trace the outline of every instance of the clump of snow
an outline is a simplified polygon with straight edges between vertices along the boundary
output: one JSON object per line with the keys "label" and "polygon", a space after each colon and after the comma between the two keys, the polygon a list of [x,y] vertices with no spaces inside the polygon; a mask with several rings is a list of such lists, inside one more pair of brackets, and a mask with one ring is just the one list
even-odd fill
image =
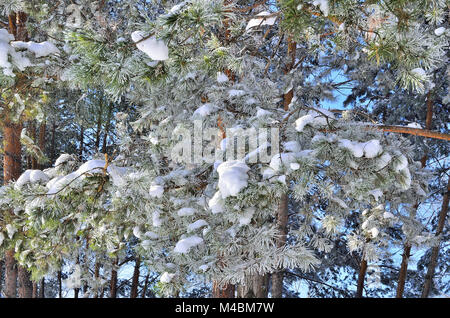
{"label": "clump of snow", "polygon": [[435,28],[434,32],[436,36],[441,36],[443,33],[444,35],[444,33],[446,29],[445,27],[440,27],[436,29]]}
{"label": "clump of snow", "polygon": [[229,79],[227,75],[225,73],[221,72],[217,72],[217,82],[220,83],[224,83],[229,81]]}
{"label": "clump of snow", "polygon": [[302,150],[304,151],[296,152],[292,152],[280,153],[273,156],[269,164],[272,169],[276,172],[277,172],[281,171],[283,167],[290,167],[291,162],[292,163],[296,163],[299,158],[306,157],[313,151],[311,150]]}
{"label": "clump of snow", "polygon": [[[82,165],[75,171],[63,177],[54,178],[47,183],[47,188],[49,188],[48,194],[55,194],[57,193],[70,183],[77,178],[84,177],[87,175],[92,175],[99,174],[103,173],[106,167],[106,172],[111,178],[113,184],[117,185],[123,185],[125,181],[122,179],[126,176],[127,169],[122,167],[117,167],[111,164],[106,165],[106,161],[102,160],[89,160]],[[73,160],[73,157],[69,155],[61,155],[55,163],[56,168],[60,165],[65,163],[70,160]]]}
{"label": "clump of snow", "polygon": [[15,233],[17,232],[17,228],[13,225],[11,224],[7,224],[6,227],[7,233],[9,238],[12,239]]}
{"label": "clump of snow", "polygon": [[394,167],[393,168],[395,172],[399,172],[407,168],[408,166],[408,162],[407,158],[403,155],[401,154],[396,158]]}
{"label": "clump of snow", "polygon": [[314,0],[313,3],[314,6],[319,6],[320,10],[323,14],[324,16],[328,16],[329,12],[329,7],[328,0]]}
{"label": "clump of snow", "polygon": [[416,68],[410,71],[412,72],[412,73],[420,78],[422,78],[422,79],[426,77],[426,71],[421,68]]}
{"label": "clump of snow", "polygon": [[41,183],[45,183],[49,181],[49,178],[43,171],[39,170],[26,170],[18,179],[15,184],[15,188],[18,189],[22,188],[25,184],[32,183],[30,184]]}
{"label": "clump of snow", "polygon": [[256,15],[256,18],[251,19],[248,23],[246,27],[246,31],[254,27],[265,25],[273,25],[275,22],[277,17],[275,16],[270,16],[272,13],[265,11],[263,11]]}
{"label": "clump of snow", "polygon": [[352,153],[354,157],[359,158],[364,156],[367,158],[375,158],[378,154],[382,152],[382,148],[380,144],[379,140],[374,139],[367,142],[359,143],[361,142],[354,142],[347,139],[341,139],[338,143],[340,147],[347,149]]}
{"label": "clump of snow", "polygon": [[377,167],[378,169],[382,169],[388,165],[392,159],[391,155],[389,153],[385,152],[377,159]]}
{"label": "clump of snow", "polygon": [[282,170],[283,166],[287,166],[286,167],[290,165],[290,163],[296,162],[297,158],[295,153],[289,152],[285,153],[280,153],[273,156],[269,164],[272,169],[276,172],[278,172]]}
{"label": "clump of snow", "polygon": [[316,108],[318,111],[310,110],[307,115],[302,116],[295,121],[295,128],[298,132],[302,132],[307,125],[309,125],[315,128],[326,126],[331,121],[335,120],[335,117],[333,113],[327,110],[320,108]]}
{"label": "clump of snow", "polygon": [[205,117],[209,115],[216,109],[215,105],[214,105],[210,103],[205,103],[207,104],[204,104],[195,110],[193,116],[196,116]]}
{"label": "clump of snow", "polygon": [[292,152],[297,153],[301,151],[301,147],[300,144],[296,141],[288,141],[283,143],[284,150],[287,152]]}
{"label": "clump of snow", "polygon": [[164,191],[164,187],[161,185],[156,184],[152,184],[150,187],[149,194],[151,197],[155,197],[160,198],[163,196]]}
{"label": "clump of snow", "polygon": [[261,117],[268,116],[272,115],[272,112],[265,110],[259,107],[257,107],[257,111],[256,116],[257,118]]}
{"label": "clump of snow", "polygon": [[66,287],[70,289],[79,288],[82,286],[81,275],[81,268],[78,264],[74,266],[74,270],[72,274],[65,280],[65,283]]}
{"label": "clump of snow", "polygon": [[407,126],[407,127],[412,128],[422,129],[422,126],[419,124],[415,122],[411,122],[413,123],[409,123]]}
{"label": "clump of snow", "polygon": [[242,90],[232,89],[228,91],[228,94],[230,98],[235,97],[239,97],[245,94],[245,91]]}
{"label": "clump of snow", "polygon": [[57,167],[70,161],[74,161],[74,159],[72,155],[68,154],[61,154],[56,160],[54,166]]}
{"label": "clump of snow", "polygon": [[256,210],[254,207],[249,207],[244,210],[244,214],[239,218],[239,224],[242,225],[246,225],[250,224],[251,221],[254,214]]}
{"label": "clump of snow", "polygon": [[179,217],[180,216],[190,216],[195,214],[196,212],[196,210],[192,208],[183,208],[179,209],[177,213]]}
{"label": "clump of snow", "polygon": [[208,226],[208,224],[205,220],[201,219],[189,224],[187,228],[188,232],[192,232],[195,231],[195,230],[205,226]]}
{"label": "clump of snow", "polygon": [[156,210],[152,212],[152,223],[154,227],[159,227],[161,226],[163,221],[161,217],[160,216],[160,211]]}
{"label": "clump of snow", "polygon": [[145,39],[144,33],[140,31],[136,31],[131,34],[132,40],[136,43],[136,47],[140,50],[148,55],[151,59],[159,61],[166,60],[168,59],[168,48],[164,41],[156,39],[157,38],[153,36]]}
{"label": "clump of snow", "polygon": [[173,273],[164,272],[161,276],[160,278],[160,282],[165,283],[170,283],[174,277],[176,275]]}
{"label": "clump of snow", "polygon": [[218,166],[217,171],[219,175],[219,179],[218,186],[223,199],[227,198],[229,196],[236,196],[243,188],[247,187],[248,183],[248,177],[247,173],[250,169],[244,162],[235,160],[233,161],[228,161],[224,162]]}
{"label": "clump of snow", "polygon": [[367,158],[373,158],[377,156],[378,154],[382,152],[382,148],[380,144],[380,141],[376,139],[374,139],[364,143],[363,150],[364,148],[364,156]]}
{"label": "clump of snow", "polygon": [[382,195],[383,197],[383,191],[382,193],[381,189],[377,188],[377,189],[372,190],[368,192],[368,193],[374,197],[377,202]]}
{"label": "clump of snow", "polygon": [[298,170],[300,168],[300,164],[296,163],[291,163],[290,166],[291,169],[294,170]]}
{"label": "clump of snow", "polygon": [[154,232],[150,231],[148,231],[144,233],[144,236],[150,239],[156,240],[155,239],[159,238],[159,235]]}
{"label": "clump of snow", "polygon": [[188,253],[192,247],[194,247],[202,243],[203,243],[203,239],[197,236],[192,236],[180,240],[177,243],[174,250],[175,253]]}
{"label": "clump of snow", "polygon": [[11,41],[11,46],[18,49],[26,49],[35,54],[36,58],[48,56],[52,54],[56,54],[60,53],[59,49],[52,43],[48,41],[45,41],[41,43],[39,43],[31,41],[27,42],[19,41],[13,41],[12,43]]}
{"label": "clump of snow", "polygon": [[387,219],[391,218],[394,218],[394,215],[392,213],[388,212],[384,212],[383,214],[383,218]]}
{"label": "clump of snow", "polygon": [[133,234],[136,238],[141,239],[143,235],[142,231],[140,227],[141,226],[135,226],[133,229]]}
{"label": "clump of snow", "polygon": [[222,213],[224,210],[224,202],[221,195],[220,191],[217,191],[211,199],[209,200],[208,205],[211,210],[211,211],[213,214]]}
{"label": "clump of snow", "polygon": [[379,230],[375,227],[374,227],[370,229],[369,232],[370,233],[372,238],[376,238],[378,235],[379,234]]}
{"label": "clump of snow", "polygon": [[206,264],[199,266],[199,269],[203,271],[204,272],[206,272],[209,267],[207,264]]}

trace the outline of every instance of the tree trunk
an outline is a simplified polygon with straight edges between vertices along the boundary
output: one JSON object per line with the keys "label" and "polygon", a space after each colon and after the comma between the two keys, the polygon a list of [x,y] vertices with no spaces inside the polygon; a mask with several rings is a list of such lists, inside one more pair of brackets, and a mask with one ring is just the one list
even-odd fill
{"label": "tree trunk", "polygon": [[[46,140],[45,136],[46,130],[46,122],[44,121],[40,124],[39,131],[39,136],[38,145],[42,152],[43,153],[45,154],[45,146]],[[45,167],[41,164],[39,164],[38,168],[42,170]]]}
{"label": "tree trunk", "polygon": [[407,271],[409,260],[411,248],[411,246],[409,243],[405,243],[404,249],[402,257],[402,261],[400,269],[396,294],[396,298],[403,298],[404,288],[407,276]]}
{"label": "tree trunk", "polygon": [[[411,244],[406,241],[402,257],[402,261],[400,269],[396,294],[396,298],[402,298],[403,296],[407,275],[408,266],[411,249]],[[426,129],[431,131],[432,127],[433,107],[432,92],[433,91],[429,91],[427,95],[426,104],[427,108],[426,119]],[[425,168],[428,156],[427,151],[425,153],[421,160],[421,164],[422,168]],[[417,202],[416,201],[415,207],[416,211],[420,203]]]}
{"label": "tree trunk", "polygon": [[45,278],[42,278],[40,283],[39,294],[39,298],[45,298]]}
{"label": "tree trunk", "polygon": [[30,279],[30,274],[27,269],[21,266],[18,266],[18,290],[19,298],[32,298],[33,292],[33,285]]}
{"label": "tree trunk", "polygon": [[[34,120],[33,120],[29,122],[28,131],[28,133],[33,142],[36,142],[36,129]],[[38,162],[37,158],[33,155],[30,155],[29,158],[30,162],[31,160],[31,165],[29,165],[30,168],[34,170],[38,169]]]}
{"label": "tree trunk", "polygon": [[2,293],[2,286],[3,280],[2,275],[3,277],[3,270],[4,262],[1,258],[0,260],[0,296]]}
{"label": "tree trunk", "polygon": [[32,286],[32,298],[38,298],[38,287],[37,283],[33,281]]}
{"label": "tree trunk", "polygon": [[[97,282],[98,282],[98,281],[100,274],[100,268],[101,264],[97,261],[95,264],[94,275],[95,278]],[[98,296],[98,287],[96,287],[94,298],[98,298],[99,294]]]}
{"label": "tree trunk", "polygon": [[367,261],[363,258],[361,262],[359,274],[358,276],[357,289],[355,296],[357,298],[361,298],[363,297],[364,287],[364,283],[365,277],[367,270]]}
{"label": "tree trunk", "polygon": [[[284,247],[286,243],[287,232],[288,214],[288,197],[285,193],[280,199],[279,207],[278,207],[276,216],[277,227],[280,236],[277,240],[276,245],[279,249],[280,248]],[[271,293],[273,298],[282,298],[283,286],[284,270],[273,272],[272,277],[272,291]],[[286,66],[285,72],[286,74],[290,72],[295,64],[296,50],[297,43],[290,38],[288,38],[288,50],[287,54],[289,59],[289,61]],[[285,111],[288,111],[294,95],[294,91],[293,88],[283,95],[283,107]]]}
{"label": "tree trunk", "polygon": [[146,276],[143,289],[142,291],[141,298],[146,298],[147,288],[148,288],[149,278],[150,274],[148,273]]}
{"label": "tree trunk", "polygon": [[[438,257],[439,253],[439,245],[432,248],[430,260],[425,278],[425,281],[421,297],[426,299],[429,295],[432,287],[432,282],[434,275]],[[449,206],[450,182],[450,177],[447,186],[447,190],[444,195],[441,210],[439,217],[438,224],[436,231],[436,236],[439,236],[442,232],[444,228]]]}
{"label": "tree trunk", "polygon": [[58,294],[59,298],[62,298],[62,271],[60,271],[62,270],[58,271],[57,277],[58,283]]}
{"label": "tree trunk", "polygon": [[53,121],[52,125],[51,146],[50,154],[51,158],[51,162],[55,162],[56,160],[56,123],[57,122]]}
{"label": "tree trunk", "polygon": [[[22,169],[21,168],[21,157],[22,153],[21,151],[20,136],[22,128],[22,124],[17,124],[6,121],[4,127],[3,135],[4,143],[4,164],[3,168],[4,176],[4,183],[7,184],[12,181],[16,180],[20,177]],[[14,250],[8,250],[5,254],[5,284],[4,293],[6,298],[16,298],[17,280],[17,271],[16,262],[14,258]]]}
{"label": "tree trunk", "polygon": [[136,258],[133,276],[132,279],[132,283],[130,295],[130,298],[137,298],[138,292],[139,283],[140,267],[141,261],[140,257],[137,256]]}
{"label": "tree trunk", "polygon": [[4,294],[5,298],[16,298],[17,280],[17,270],[16,263],[14,257],[14,250],[9,250],[5,252],[5,281]]}
{"label": "tree trunk", "polygon": [[237,288],[237,298],[267,298],[268,294],[269,284],[269,275],[267,274],[265,275],[253,275],[248,278],[245,285],[239,285]]}
{"label": "tree trunk", "polygon": [[215,298],[235,298],[235,285],[230,284],[220,285],[218,282],[214,281],[213,284],[212,293],[212,297]]}
{"label": "tree trunk", "polygon": [[117,296],[117,280],[118,282],[117,271],[118,260],[117,256],[115,260],[114,260],[112,265],[113,265],[111,273],[110,286],[110,298],[116,298]]}
{"label": "tree trunk", "polygon": [[[277,216],[276,224],[279,235],[279,237],[276,242],[277,248],[281,248],[285,246],[286,242],[287,231],[288,211],[288,198],[287,194],[283,194],[280,201],[278,208],[276,218]],[[283,290],[283,283],[284,271],[280,270],[272,273],[272,288],[271,292],[272,298],[282,298]]]}

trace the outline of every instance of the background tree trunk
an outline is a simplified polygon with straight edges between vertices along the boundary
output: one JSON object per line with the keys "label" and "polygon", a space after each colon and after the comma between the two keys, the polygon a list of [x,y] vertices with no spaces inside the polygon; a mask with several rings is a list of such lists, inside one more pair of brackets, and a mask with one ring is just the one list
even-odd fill
{"label": "background tree trunk", "polygon": [[249,277],[245,285],[242,284],[237,287],[237,298],[267,298],[268,294],[269,284],[269,275],[253,275]]}
{"label": "background tree trunk", "polygon": [[364,287],[364,283],[365,277],[367,270],[367,262],[364,258],[364,254],[361,262],[359,274],[358,276],[357,289],[355,296],[357,298],[361,298],[363,297]]}
{"label": "background tree trunk", "polygon": [[[3,167],[4,177],[4,183],[7,184],[11,181],[17,180],[20,176],[22,171],[21,164],[22,150],[21,152],[20,136],[22,128],[22,123],[15,124],[7,120],[4,125],[3,135],[4,143],[4,163]],[[17,269],[16,262],[14,258],[14,250],[8,250],[5,254],[5,283],[4,294],[6,298],[15,298],[17,290]]]}
{"label": "background tree trunk", "polygon": [[[432,287],[432,282],[434,275],[438,257],[439,253],[439,245],[438,245],[434,247],[433,246],[432,250],[429,264],[427,269],[427,273],[425,277],[425,281],[421,297],[426,299],[429,295]],[[439,236],[442,232],[444,228],[449,206],[450,182],[450,177],[447,186],[447,190],[445,194],[444,194],[441,211],[439,217],[438,224],[436,232],[436,236]]]}
{"label": "background tree trunk", "polygon": [[45,298],[45,278],[42,278],[40,282],[39,294],[39,298]]}
{"label": "background tree trunk", "polygon": [[28,270],[21,266],[18,266],[18,290],[19,298],[32,298],[33,294],[33,285],[30,279],[30,274]]}
{"label": "background tree trunk", "polygon": [[[288,213],[288,198],[287,194],[283,194],[280,200],[277,212],[277,218],[276,223],[278,231],[280,236],[277,240],[275,245],[279,248],[282,248],[286,242],[287,229]],[[271,294],[272,298],[281,298],[283,293],[283,283],[284,271],[280,269],[279,271],[272,273],[272,287]]]}
{"label": "background tree trunk", "polygon": [[130,298],[137,298],[138,292],[139,283],[140,267],[141,261],[140,257],[137,256],[135,261],[135,265],[132,280],[132,284],[130,294]]}
{"label": "background tree trunk", "polygon": [[112,266],[113,265],[111,273],[110,286],[110,298],[116,298],[117,296],[117,280],[118,282],[117,272],[118,258],[116,258],[113,262]]}

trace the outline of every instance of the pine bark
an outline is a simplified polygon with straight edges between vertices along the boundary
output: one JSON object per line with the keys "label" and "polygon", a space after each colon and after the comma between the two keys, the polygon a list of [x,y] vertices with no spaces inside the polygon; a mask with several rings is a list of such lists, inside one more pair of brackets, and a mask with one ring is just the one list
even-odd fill
{"label": "pine bark", "polygon": [[42,278],[40,282],[39,293],[39,298],[45,298],[45,278]]}
{"label": "pine bark", "polygon": [[231,284],[220,285],[217,281],[214,281],[213,284],[212,293],[212,297],[215,298],[235,298],[235,285]]}
{"label": "pine bark", "polygon": [[[22,170],[21,165],[21,160],[22,154],[20,140],[20,136],[22,128],[22,123],[13,123],[7,120],[4,124],[3,134],[4,140],[4,164],[3,168],[4,176],[4,183],[6,184],[19,178]],[[5,281],[4,294],[6,298],[15,298],[17,290],[17,277],[18,275],[16,262],[14,258],[14,250],[8,250],[5,254]]]}
{"label": "pine bark", "polygon": [[141,260],[140,257],[136,257],[134,270],[132,280],[132,284],[130,294],[130,298],[137,298],[138,294],[139,281],[140,271]]}
{"label": "pine bark", "polygon": [[[287,194],[283,194],[280,201],[277,211],[276,218],[276,223],[279,234],[279,237],[276,242],[276,246],[280,248],[284,247],[286,243],[287,232],[288,216],[288,198]],[[272,273],[272,289],[271,294],[273,298],[281,298],[283,293],[283,287],[284,271],[280,270]],[[294,66],[295,62],[296,53],[296,49],[297,43],[290,38],[288,38],[288,52],[287,52],[289,61],[286,66],[285,72],[286,74],[290,72]],[[288,111],[294,95],[294,91],[293,88],[283,95],[283,106],[285,111]]]}
{"label": "pine bark", "polygon": [[25,268],[21,266],[18,266],[18,290],[19,298],[32,298],[33,294],[33,285],[30,278],[31,276],[29,271]]}
{"label": "pine bark", "polygon": [[38,287],[37,282],[33,282],[32,285],[32,298],[38,298]]}
{"label": "pine bark", "polygon": [[61,298],[62,298],[62,271],[60,271],[62,270],[58,271],[57,275],[58,287],[58,297]]}
{"label": "pine bark", "polygon": [[[285,246],[286,242],[287,231],[288,211],[288,198],[287,194],[283,194],[280,199],[280,201],[277,212],[277,217],[276,224],[279,236],[276,242],[277,248],[281,248]],[[280,270],[272,273],[272,288],[271,292],[272,298],[282,298],[283,290],[283,285],[284,271]]]}
{"label": "pine bark", "polygon": [[[4,129],[3,133],[4,135],[4,182],[7,183],[10,181],[17,180],[21,174],[21,162],[22,156],[20,140],[20,136],[22,128],[22,122],[13,123],[9,120],[9,116],[5,116]],[[14,250],[8,250],[5,255],[6,271],[5,297],[16,297],[17,281],[17,275],[19,279],[19,297],[25,297],[30,298],[32,295],[32,284],[29,278],[29,273],[23,268],[19,266],[16,269],[16,263],[14,259]],[[14,35],[16,41],[28,41],[28,34],[26,26],[27,16],[23,11],[16,13],[11,13],[8,18],[8,32]],[[27,79],[21,76],[17,76],[16,88],[19,88],[24,84],[21,82]]]}
{"label": "pine bark", "polygon": [[[435,273],[435,269],[437,264],[437,260],[439,255],[439,245],[432,248],[432,250],[429,264],[427,269],[427,273],[425,277],[425,281],[423,289],[421,296],[423,298],[428,298],[431,291],[433,279]],[[439,217],[438,224],[436,231],[436,236],[439,236],[443,231],[445,225],[445,221],[448,213],[449,204],[450,186],[450,177],[447,186],[447,190],[444,195],[441,209]]]}
{"label": "pine bark", "polygon": [[[95,264],[94,275],[95,279],[98,281],[100,274],[100,268],[101,264],[97,261]],[[99,296],[98,292],[98,288],[96,287],[94,298],[98,298]]]}
{"label": "pine bark", "polygon": [[242,284],[237,287],[237,298],[267,298],[268,294],[269,286],[269,275],[252,275],[247,279],[246,284]]}
{"label": "pine bark", "polygon": [[364,287],[364,282],[367,270],[367,260],[366,260],[363,258],[361,262],[359,274],[358,276],[357,289],[355,296],[357,298],[361,298],[363,297]]}
{"label": "pine bark", "polygon": [[[45,152],[45,148],[46,138],[45,133],[46,135],[46,122],[44,121],[40,124],[39,129],[39,138],[38,143],[39,147],[44,154]],[[38,168],[42,170],[44,167],[41,163],[40,165],[39,163]]]}
{"label": "pine bark", "polygon": [[9,250],[5,252],[5,281],[4,294],[5,298],[16,298],[17,282],[17,270],[16,263],[14,257],[14,250]]}
{"label": "pine bark", "polygon": [[147,288],[148,288],[149,278],[150,274],[148,273],[146,276],[144,283],[144,285],[142,291],[141,298],[146,298]]}
{"label": "pine bark", "polygon": [[117,296],[117,285],[118,279],[117,272],[118,258],[116,258],[113,262],[112,266],[110,284],[110,298],[116,298]]}

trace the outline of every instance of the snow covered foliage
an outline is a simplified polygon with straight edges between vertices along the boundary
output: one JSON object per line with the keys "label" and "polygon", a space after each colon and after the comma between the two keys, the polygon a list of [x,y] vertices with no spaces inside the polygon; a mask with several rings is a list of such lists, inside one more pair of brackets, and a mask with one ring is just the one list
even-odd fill
{"label": "snow covered foliage", "polygon": [[[418,245],[436,243],[411,211],[417,202],[426,198],[429,173],[422,168],[410,139],[401,135],[387,133],[357,105],[354,110],[329,109],[346,83],[355,83],[346,103],[368,103],[379,115],[391,93],[412,89],[418,95],[431,88],[432,74],[444,55],[445,31],[430,25],[423,29],[400,23],[395,14],[376,4],[370,7],[369,15],[353,16],[360,9],[361,1],[346,1],[348,7],[329,1],[279,1],[279,10],[270,13],[271,7],[250,15],[236,3],[223,6],[223,1],[196,0],[177,3],[165,8],[160,4],[148,4],[153,10],[144,19],[132,4],[121,3],[120,9],[132,13],[127,26],[106,28],[101,21],[65,31],[67,49],[64,53],[49,42],[17,41],[0,28],[0,66],[7,77],[24,68],[25,54],[33,53],[32,59],[71,52],[62,77],[71,88],[86,90],[96,87],[112,100],[135,105],[138,110],[133,121],[123,112],[116,116],[118,143],[114,146],[113,159],[97,156],[82,163],[75,155],[63,154],[46,170],[26,170],[16,182],[1,188],[0,210],[14,210],[9,221],[0,228],[1,249],[14,248],[20,264],[30,269],[36,279],[59,270],[63,261],[76,264],[83,252],[108,264],[132,251],[143,259],[148,270],[159,274],[163,289],[173,294],[191,284],[193,274],[220,283],[245,284],[252,275],[264,275],[282,270],[311,271],[326,265],[333,256],[337,240],[346,248],[345,253],[357,253],[369,263],[390,258],[389,245],[402,243],[403,239]],[[66,281],[68,288],[79,288],[83,283],[93,288],[104,283],[91,275],[90,264],[74,265],[72,274]],[[289,210],[285,236],[276,221],[283,198],[287,198]],[[278,30],[287,30],[292,36],[287,40]]]}

